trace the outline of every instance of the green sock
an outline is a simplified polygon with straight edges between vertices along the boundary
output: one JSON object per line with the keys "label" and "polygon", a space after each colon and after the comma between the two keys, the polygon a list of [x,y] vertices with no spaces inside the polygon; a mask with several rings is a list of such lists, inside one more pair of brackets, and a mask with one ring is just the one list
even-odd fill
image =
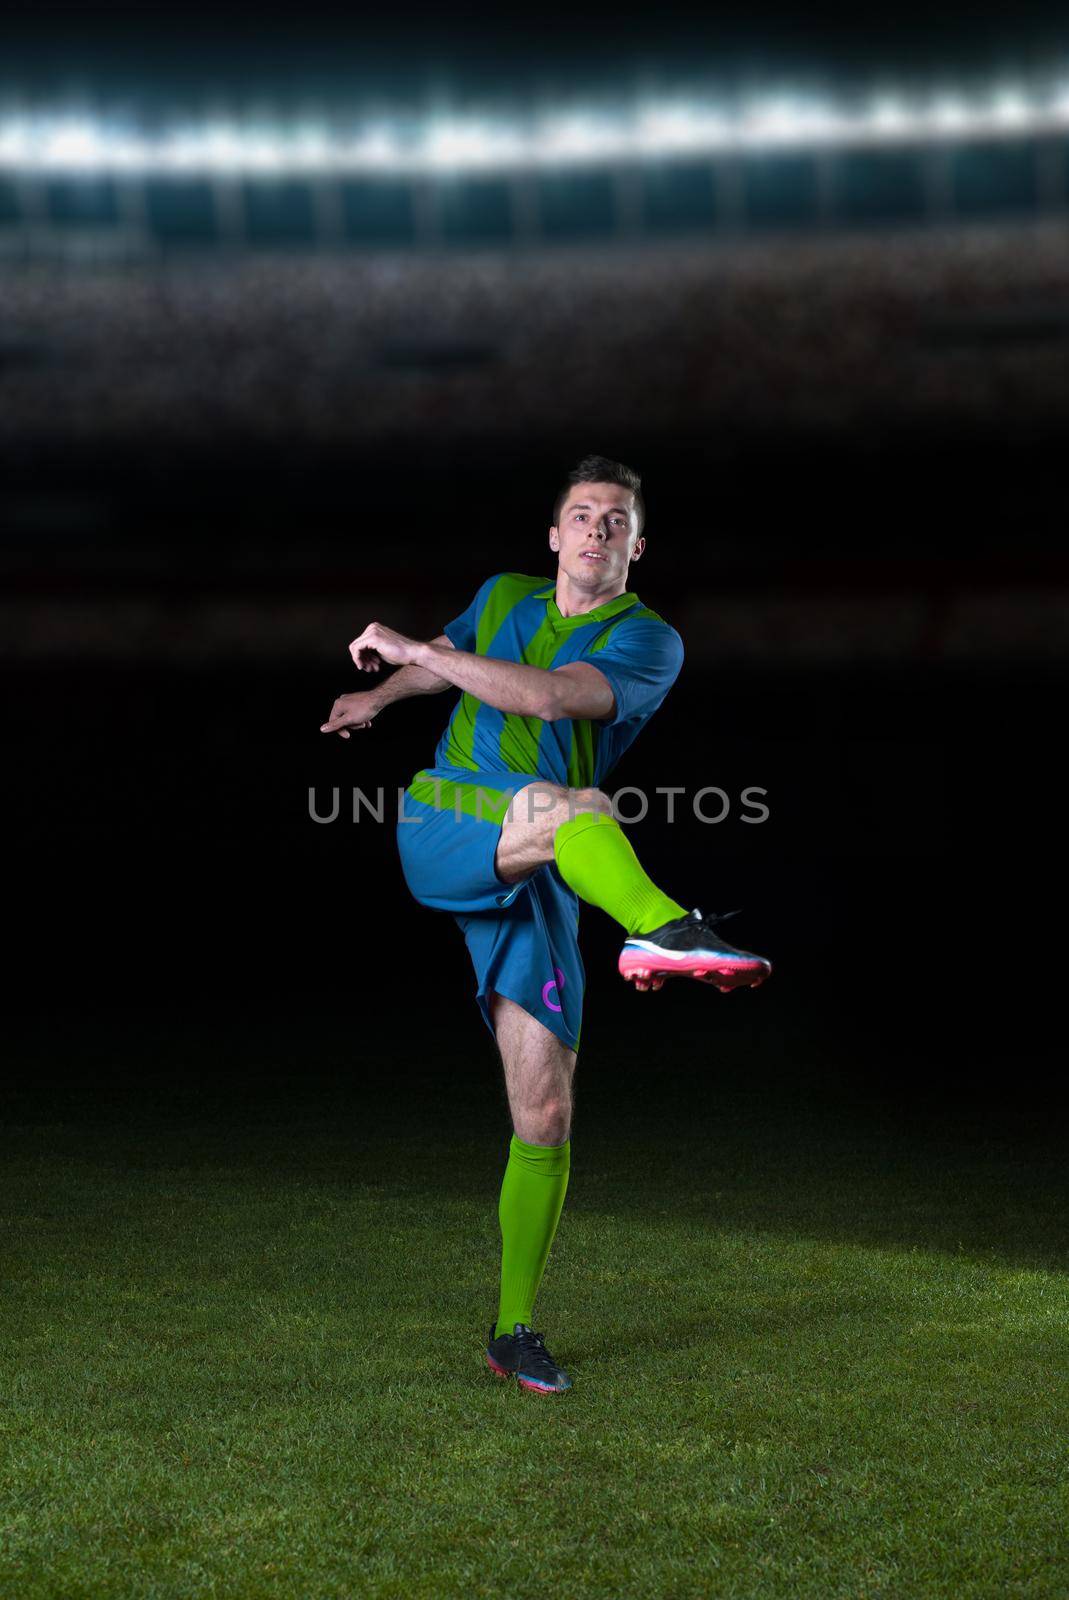
{"label": "green sock", "polygon": [[494,1337],[512,1332],[517,1321],[531,1326],[534,1300],[540,1285],[567,1189],[570,1169],[570,1140],[559,1146],[541,1146],[524,1142],[513,1133],[500,1196],[499,1217],[502,1239],[502,1257],[499,1311]]}
{"label": "green sock", "polygon": [[647,933],[669,921],[686,915],[687,910],[662,892],[646,874],[623,830],[610,814],[583,813],[558,825],[554,837],[554,854],[560,874],[581,899],[600,908],[621,924],[629,935]]}

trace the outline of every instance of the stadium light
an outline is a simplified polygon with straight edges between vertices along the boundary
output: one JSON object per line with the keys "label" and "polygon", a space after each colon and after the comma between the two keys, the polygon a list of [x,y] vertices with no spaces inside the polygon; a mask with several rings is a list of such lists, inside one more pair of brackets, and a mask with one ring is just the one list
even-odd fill
{"label": "stadium light", "polygon": [[868,121],[871,132],[876,139],[892,140],[905,134],[910,124],[910,114],[906,105],[897,97],[885,95],[874,101],[868,113]]}
{"label": "stadium light", "polygon": [[842,137],[845,131],[843,118],[828,107],[803,103],[787,97],[756,102],[747,111],[742,121],[742,138],[746,145],[757,148],[825,145]]}
{"label": "stadium light", "polygon": [[930,110],[930,124],[934,131],[956,133],[960,133],[968,126],[970,119],[969,108],[962,100],[952,95],[944,94],[937,99]]}
{"label": "stadium light", "polygon": [[514,164],[524,159],[523,139],[516,130],[479,121],[452,119],[432,124],[427,132],[420,150],[428,166],[437,170],[479,170]]}
{"label": "stadium light", "polygon": [[1017,128],[1027,125],[1029,114],[1028,100],[1017,90],[1010,87],[999,91],[995,98],[992,113],[995,119],[1002,127]]}
{"label": "stadium light", "polygon": [[715,151],[726,148],[734,141],[732,124],[721,114],[689,104],[671,103],[660,105],[649,105],[640,112],[634,131],[636,153],[649,156],[686,154],[696,151]]}
{"label": "stadium light", "polygon": [[218,116],[157,128],[109,118],[41,111],[0,111],[0,171],[47,175],[124,173],[251,176],[392,174],[402,176],[546,168],[751,151],[842,149],[988,137],[1008,139],[1069,132],[1069,84],[1068,80],[1041,92],[1002,82],[984,96],[941,93],[906,98],[884,92],[860,109],[788,94],[753,97],[732,108],[695,98],[640,102],[630,114],[595,114],[564,109],[529,120],[464,116],[432,119],[415,128],[384,119],[342,132],[325,120],[305,115],[293,122]]}

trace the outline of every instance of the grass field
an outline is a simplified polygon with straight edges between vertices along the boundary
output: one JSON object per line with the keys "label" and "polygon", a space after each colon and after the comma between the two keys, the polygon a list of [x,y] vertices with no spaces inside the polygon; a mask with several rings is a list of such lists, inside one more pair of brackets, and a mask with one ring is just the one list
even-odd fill
{"label": "grass field", "polygon": [[[926,1600],[1069,1595],[1069,1293],[1064,1150],[1056,1130],[956,1117],[832,1092],[812,1058],[768,1078],[756,1071],[750,1017],[736,1010],[716,1060],[680,1076],[647,1055],[648,1035],[593,1039],[580,1067],[570,1189],[534,1320],[575,1383],[567,1396],[542,1398],[490,1377],[481,1344],[497,1306],[497,1196],[509,1136],[488,1038],[469,1028],[470,1055],[404,1067],[386,1042],[363,1059],[349,1022],[311,1025],[98,1029],[73,1062],[74,1034],[23,1039],[21,1085],[5,1097],[1,1595],[7,1600],[166,1600],[170,1597],[700,1597]],[[680,1060],[696,1060],[691,1005],[680,1009]],[[62,1088],[46,1080],[63,1057],[71,1071]]]}

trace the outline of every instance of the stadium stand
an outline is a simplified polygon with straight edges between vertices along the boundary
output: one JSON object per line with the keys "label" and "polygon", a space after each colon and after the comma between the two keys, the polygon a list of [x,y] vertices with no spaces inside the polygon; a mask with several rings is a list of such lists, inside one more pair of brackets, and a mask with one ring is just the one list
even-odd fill
{"label": "stadium stand", "polygon": [[875,236],[844,234],[621,249],[589,245],[564,251],[433,253],[207,255],[127,265],[5,264],[0,268],[0,437],[8,445],[46,435],[84,443],[152,435],[157,441],[231,438],[362,444],[409,438],[470,439],[567,433],[596,417],[605,431],[692,429],[816,429],[831,434],[914,426],[985,425],[1017,430],[1059,426],[1069,399],[1069,258],[1063,221],[953,226]]}

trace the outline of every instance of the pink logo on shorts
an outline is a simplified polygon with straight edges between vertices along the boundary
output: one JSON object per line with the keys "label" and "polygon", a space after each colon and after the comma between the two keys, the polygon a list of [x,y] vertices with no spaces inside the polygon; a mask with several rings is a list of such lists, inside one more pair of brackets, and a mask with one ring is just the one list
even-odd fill
{"label": "pink logo on shorts", "polygon": [[544,986],[542,992],[543,1003],[550,1009],[558,1013],[562,1012],[562,1006],[550,998],[550,991],[556,987],[558,994],[563,990],[565,978],[561,969],[554,967],[555,979],[547,982]]}

